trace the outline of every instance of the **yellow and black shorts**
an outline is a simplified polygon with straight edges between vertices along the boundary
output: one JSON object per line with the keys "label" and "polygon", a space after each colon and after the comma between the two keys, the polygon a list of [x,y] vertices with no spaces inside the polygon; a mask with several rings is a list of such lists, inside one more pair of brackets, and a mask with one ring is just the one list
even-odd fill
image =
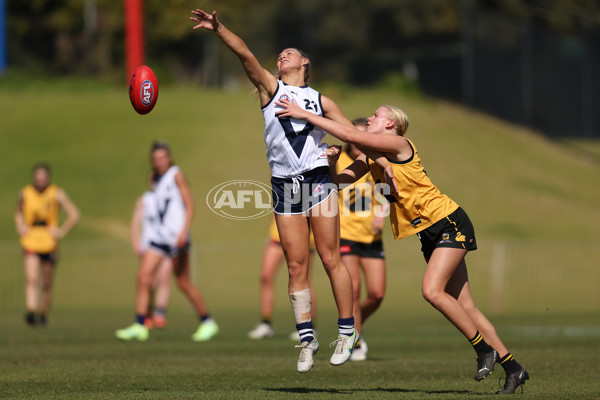
{"label": "yellow and black shorts", "polygon": [[464,210],[459,207],[458,209],[426,229],[417,234],[421,242],[422,246],[421,250],[426,260],[429,260],[434,250],[439,247],[465,249],[468,251],[477,250],[476,240],[473,226],[468,216]]}

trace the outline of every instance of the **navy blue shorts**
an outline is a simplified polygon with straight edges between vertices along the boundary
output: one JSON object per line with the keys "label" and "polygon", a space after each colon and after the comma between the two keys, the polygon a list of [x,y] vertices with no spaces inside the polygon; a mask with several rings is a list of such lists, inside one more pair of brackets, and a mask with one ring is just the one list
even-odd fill
{"label": "navy blue shorts", "polygon": [[152,248],[155,251],[161,254],[165,257],[176,258],[182,252],[189,252],[190,242],[186,243],[183,248],[178,248],[165,244],[158,243],[151,241],[148,248]]}
{"label": "navy blue shorts", "polygon": [[275,213],[280,214],[303,214],[324,201],[334,192],[337,192],[337,188],[332,182],[329,173],[329,167],[323,166],[303,173],[291,178],[284,178],[272,177],[273,208]]}

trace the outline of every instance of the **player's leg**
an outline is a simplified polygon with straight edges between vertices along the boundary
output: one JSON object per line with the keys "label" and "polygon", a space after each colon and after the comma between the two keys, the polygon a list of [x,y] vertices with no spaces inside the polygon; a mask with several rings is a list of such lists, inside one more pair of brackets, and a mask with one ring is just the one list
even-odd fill
{"label": "player's leg", "polygon": [[456,298],[477,328],[483,339],[497,351],[499,355],[499,361],[506,373],[506,381],[503,389],[499,393],[514,393],[515,389],[529,378],[527,371],[517,362],[502,342],[492,324],[485,316],[475,305],[471,294],[466,265],[464,258],[448,283],[446,290],[449,294]]}
{"label": "player's leg", "polygon": [[362,325],[361,304],[360,300],[361,290],[360,256],[356,254],[347,254],[341,256],[341,260],[348,270],[352,281],[353,303],[353,307],[354,325],[359,337],[350,356],[350,360],[355,361],[361,361],[366,360],[366,353],[363,348],[362,336]]}
{"label": "player's leg", "polygon": [[[317,308],[317,301],[316,290],[313,290],[312,276],[313,260],[313,255],[314,251],[311,246],[311,249],[309,254],[308,277],[310,290],[311,302],[311,321],[313,328],[314,337],[317,338],[316,324]],[[288,335],[289,339],[296,342],[300,342],[300,336],[297,330],[295,330]]]}
{"label": "player's leg", "polygon": [[154,297],[155,307],[152,318],[153,326],[159,328],[164,328],[166,325],[166,311],[167,309],[171,291],[170,282],[172,271],[172,260],[168,257],[164,257],[159,266],[155,275],[154,284]]}
{"label": "player's leg", "polygon": [[[136,307],[137,321],[141,316],[145,316],[148,311],[151,299],[152,288],[156,272],[164,257],[162,253],[149,248],[142,255],[137,277],[136,296]],[[142,322],[138,321],[143,325],[143,318]]]}
{"label": "player's leg", "polygon": [[314,263],[313,260],[314,250],[311,249],[309,253],[308,270],[308,274],[309,286],[311,289],[311,319],[314,325],[316,320],[317,312],[317,298],[316,291],[312,289],[313,287],[312,272]]}
{"label": "player's leg", "polygon": [[361,316],[361,307],[360,303],[361,287],[360,257],[361,256],[351,254],[341,256],[341,260],[348,270],[352,283],[353,305],[354,326],[358,333],[361,334],[362,321]]}
{"label": "player's leg", "polygon": [[494,365],[498,358],[497,352],[483,338],[465,310],[455,297],[445,290],[454,275],[453,286],[463,287],[466,282],[466,274],[462,274],[459,269],[460,265],[464,263],[464,257],[467,251],[462,249],[450,248],[436,248],[429,259],[422,285],[422,290],[424,298],[447,318],[472,344],[477,354],[478,360],[478,366],[475,380],[481,380],[493,371]]}
{"label": "player's leg", "polygon": [[26,311],[25,320],[27,324],[34,326],[37,322],[36,314],[39,306],[38,286],[40,277],[41,261],[39,256],[33,253],[25,252],[23,260],[24,262],[25,284],[25,291]]}
{"label": "player's leg", "polygon": [[193,341],[205,341],[210,339],[218,333],[219,327],[210,315],[201,292],[195,287],[191,280],[190,271],[189,250],[185,248],[180,250],[177,256],[173,258],[173,269],[179,289],[183,292],[190,302],[194,309],[200,321],[200,325],[192,336]]}
{"label": "player's leg", "polygon": [[308,268],[310,254],[309,245],[309,225],[306,217],[300,214],[276,214],[275,216],[282,246],[287,263],[289,276],[288,289],[289,296],[296,323],[296,328],[300,337],[301,345],[300,355],[297,365],[297,370],[302,373],[309,371],[313,365],[313,356],[318,350],[318,342],[315,338],[311,315],[312,307]]}
{"label": "player's leg", "polygon": [[260,302],[261,312],[261,322],[247,335],[252,339],[260,339],[272,337],[274,333],[271,322],[274,300],[275,296],[274,283],[277,271],[281,264],[284,258],[284,254],[281,244],[269,239],[264,249],[261,267]]}
{"label": "player's leg", "polygon": [[135,323],[126,328],[115,331],[116,337],[122,340],[135,340],[144,341],[148,339],[149,335],[148,330],[144,323],[150,302],[152,286],[155,271],[165,255],[161,252],[150,248],[143,253],[141,259],[137,277],[136,290],[136,308]]}
{"label": "player's leg", "polygon": [[339,221],[337,193],[333,192],[328,198],[310,210],[309,218],[315,241],[315,245],[331,284],[339,315],[338,322],[339,334],[336,349],[330,360],[331,365],[341,365],[349,359],[359,335],[354,328],[352,293],[352,282],[348,270],[342,262],[339,249]]}
{"label": "player's leg", "polygon": [[190,272],[189,253],[187,250],[181,250],[177,257],[173,258],[173,269],[179,289],[184,293],[199,316],[208,316],[208,310],[201,294],[193,284],[191,280]]}
{"label": "player's leg", "polygon": [[355,349],[351,357],[352,361],[366,360],[368,351],[368,346],[363,334],[364,326],[366,321],[379,307],[383,299],[385,291],[386,279],[385,260],[383,258],[361,257],[359,262],[363,273],[366,292],[366,296],[359,304],[359,313],[361,320],[361,333]]}
{"label": "player's leg", "polygon": [[40,325],[45,326],[47,323],[47,319],[50,311],[53,294],[53,282],[55,267],[55,261],[51,256],[49,258],[42,260],[41,264],[42,278],[41,297],[41,301],[39,321]]}
{"label": "player's leg", "polygon": [[361,257],[361,262],[364,277],[366,292],[366,297],[360,302],[361,318],[361,322],[364,326],[365,321],[381,306],[386,289],[386,268],[385,259],[381,258],[377,258]]}

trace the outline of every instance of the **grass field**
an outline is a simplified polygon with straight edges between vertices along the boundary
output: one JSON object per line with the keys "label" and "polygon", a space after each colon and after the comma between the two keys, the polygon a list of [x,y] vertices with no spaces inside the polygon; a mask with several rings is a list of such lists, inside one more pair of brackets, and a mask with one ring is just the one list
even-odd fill
{"label": "grass field", "polygon": [[[207,192],[216,185],[236,178],[269,182],[259,108],[246,87],[230,92],[212,91],[191,87],[162,86],[156,110],[142,118],[131,109],[124,85],[120,88],[96,82],[66,80],[57,82],[0,80],[1,148],[5,149],[0,160],[0,355],[0,398],[132,399],[145,398],[259,399],[302,398],[413,398],[442,399],[479,398],[495,392],[501,369],[483,383],[474,383],[475,354],[457,331],[421,299],[420,286],[423,264],[415,237],[394,243],[388,228],[384,236],[388,266],[388,291],[382,308],[365,327],[370,350],[368,362],[333,368],[328,365],[329,343],[335,337],[335,311],[328,283],[321,267],[314,272],[318,301],[321,348],[315,369],[304,376],[294,371],[298,351],[286,337],[294,323],[285,294],[285,272],[279,272],[275,324],[279,336],[266,342],[250,342],[245,336],[258,319],[258,268],[269,220],[234,221],[215,216],[204,203]],[[600,201],[598,141],[555,142],[528,130],[452,104],[388,89],[360,90],[329,86],[319,88],[336,100],[349,118],[370,113],[382,103],[401,105],[412,119],[408,136],[415,141],[424,164],[433,181],[467,210],[477,229],[479,250],[467,258],[474,297],[482,310],[492,316],[504,341],[533,376],[525,389],[524,398],[564,399],[600,397],[598,378],[600,367],[600,269],[596,268],[600,253]],[[156,138],[170,141],[176,161],[189,178],[197,209],[192,235],[194,243],[194,276],[223,332],[213,341],[199,345],[188,340],[196,321],[180,295],[173,294],[167,331],[154,333],[148,343],[119,343],[113,331],[131,323],[137,260],[128,246],[128,223],[135,199],[145,188],[149,145]],[[22,321],[23,295],[22,262],[12,220],[18,190],[29,181],[30,167],[42,159],[53,166],[55,182],[66,190],[82,211],[82,222],[62,243],[51,326],[47,330],[29,329]]]}
{"label": "grass field", "polygon": [[[464,338],[433,310],[420,314],[396,313],[389,307],[369,321],[365,331],[369,346],[369,360],[333,368],[327,363],[332,351],[327,346],[334,337],[336,326],[323,323],[319,328],[321,349],[317,355],[315,367],[305,375],[294,371],[298,351],[287,337],[290,315],[277,314],[279,331],[274,339],[256,342],[245,338],[245,333],[255,321],[242,309],[220,321],[222,333],[209,343],[194,343],[188,338],[195,327],[191,313],[184,311],[172,312],[167,330],[152,333],[148,343],[123,343],[113,338],[113,330],[120,321],[128,321],[129,311],[104,309],[57,309],[49,329],[30,329],[21,322],[21,313],[6,313],[1,316],[2,336],[0,340],[0,398],[77,399],[370,399],[447,399],[486,398],[497,390],[499,377],[505,376],[499,365],[491,377],[479,383],[474,381],[475,355]],[[591,399],[599,397],[598,370],[600,363],[600,328],[597,324],[599,315],[571,315],[549,318],[526,316],[496,319],[497,328],[512,351],[530,372],[531,379],[525,386],[523,399]],[[335,313],[321,313],[320,320],[335,321]],[[583,320],[596,321],[596,325],[582,324]]]}

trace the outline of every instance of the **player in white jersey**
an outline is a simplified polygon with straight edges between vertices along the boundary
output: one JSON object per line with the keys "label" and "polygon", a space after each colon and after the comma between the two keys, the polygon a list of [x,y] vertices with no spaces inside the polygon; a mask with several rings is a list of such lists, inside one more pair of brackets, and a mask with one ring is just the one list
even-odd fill
{"label": "player in white jersey", "polygon": [[[142,196],[137,199],[130,227],[131,241],[134,252],[141,258],[144,252],[149,248],[152,241],[156,241],[159,225],[159,219],[157,209],[157,201],[155,195],[152,191],[145,191]],[[154,290],[154,310],[152,311],[152,306],[149,307],[144,324],[148,329],[157,328],[164,328],[166,325],[166,311],[170,295],[170,279],[172,268],[172,261],[171,257],[163,257],[162,261],[157,269],[152,286]]]}
{"label": "player in white jersey", "polygon": [[168,145],[163,142],[154,142],[151,151],[151,159],[153,170],[152,180],[154,188],[154,197],[156,201],[158,221],[156,236],[151,238],[149,248],[143,253],[137,281],[135,323],[129,327],[115,331],[118,339],[147,341],[149,335],[148,330],[144,325],[145,315],[148,309],[152,284],[156,269],[165,257],[172,258],[173,268],[179,288],[186,296],[196,311],[201,321],[200,325],[191,338],[195,341],[203,341],[208,340],[218,333],[218,327],[216,323],[210,316],[200,292],[195,288],[190,279],[189,252],[189,231],[194,211],[194,207],[188,183],[183,174],[173,163]]}
{"label": "player in white jersey", "polygon": [[307,372],[313,365],[313,356],[319,346],[315,338],[310,315],[311,303],[308,275],[309,245],[309,225],[314,234],[316,248],[330,280],[339,315],[338,323],[339,333],[334,353],[330,360],[331,365],[340,365],[348,360],[357,339],[352,312],[352,288],[350,275],[341,261],[339,250],[339,217],[337,211],[337,191],[331,183],[326,154],[326,144],[320,144],[325,135],[323,131],[303,121],[287,118],[276,118],[276,101],[284,99],[293,100],[312,113],[352,126],[333,101],[307,86],[310,59],[301,51],[294,48],[287,48],[280,53],[277,59],[278,78],[263,67],[241,39],[229,30],[219,21],[215,11],[211,15],[197,8],[189,18],[197,24],[192,28],[212,30],[239,59],[249,79],[257,89],[265,124],[265,134],[266,151],[272,174],[273,199],[277,225],[289,270],[289,294],[301,340],[301,349],[297,368],[299,372]]}

